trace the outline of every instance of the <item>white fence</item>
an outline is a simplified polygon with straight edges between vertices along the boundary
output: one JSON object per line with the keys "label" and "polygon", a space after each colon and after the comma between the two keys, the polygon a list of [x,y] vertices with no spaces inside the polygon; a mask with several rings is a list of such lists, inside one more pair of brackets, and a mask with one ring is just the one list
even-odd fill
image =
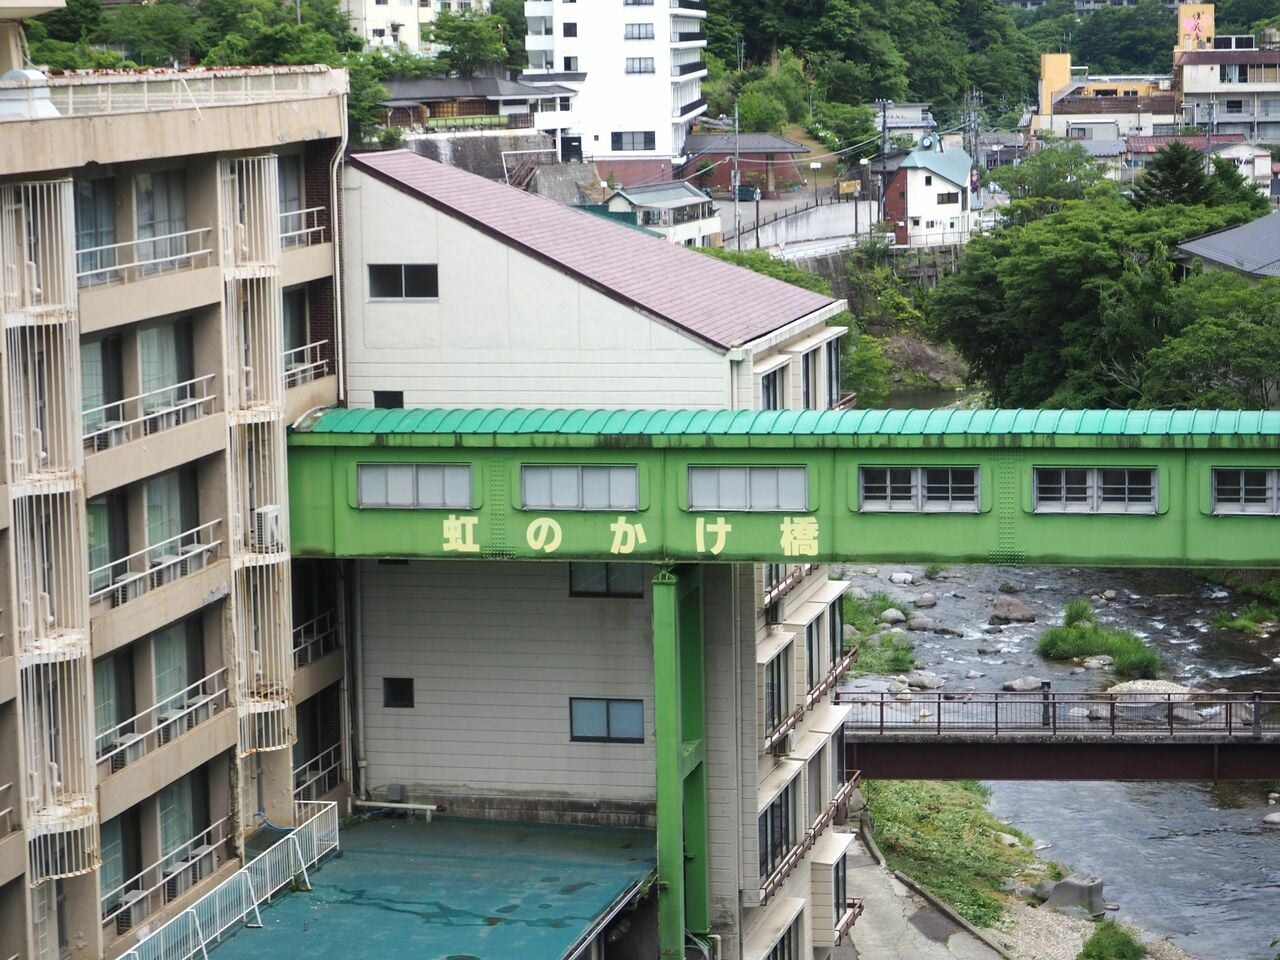
{"label": "white fence", "polygon": [[197,956],[207,960],[207,947],[242,925],[261,926],[259,907],[297,878],[305,890],[310,888],[308,870],[324,856],[339,847],[337,803],[299,801],[294,804],[298,827],[211,891],[121,956],[121,960],[189,960]]}

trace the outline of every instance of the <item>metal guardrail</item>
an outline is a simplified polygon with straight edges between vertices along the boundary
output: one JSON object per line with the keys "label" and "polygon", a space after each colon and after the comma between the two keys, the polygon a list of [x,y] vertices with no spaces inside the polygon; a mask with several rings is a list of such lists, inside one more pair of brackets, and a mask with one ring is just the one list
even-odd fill
{"label": "metal guardrail", "polygon": [[98,734],[96,738],[96,751],[100,778],[117,772],[203,723],[228,706],[225,676],[226,670],[224,666],[132,717]]}
{"label": "metal guardrail", "polygon": [[864,907],[863,900],[858,898],[847,898],[845,902],[846,910],[837,922],[835,929],[835,946],[840,945],[844,938],[854,926],[858,918],[862,915]]}
{"label": "metal guardrail", "polygon": [[212,265],[211,228],[203,227],[172,234],[78,249],[76,255],[78,268],[76,275],[80,286],[114,282],[134,282],[162,273]]}
{"label": "metal guardrail", "polygon": [[335,615],[334,611],[326,611],[293,628],[293,649],[295,669],[299,669],[323,657],[340,646]]}
{"label": "metal guardrail", "polygon": [[857,661],[861,648],[855,644],[833,663],[825,675],[807,694],[805,700],[806,709],[813,709],[839,681],[846,671]]}
{"label": "metal guardrail", "polygon": [[341,744],[337,743],[292,771],[295,785],[294,796],[295,801],[311,800],[334,789],[341,780]]}
{"label": "metal guardrail", "polygon": [[[209,391],[216,374],[209,374],[183,382],[87,409],[83,413],[83,420],[88,428],[83,434],[83,443],[97,452],[190,422],[210,412],[215,396]],[[138,415],[129,418],[129,410],[136,411]]]}
{"label": "metal guardrail", "polygon": [[328,374],[328,360],[321,356],[321,349],[330,341],[321,340],[284,351],[284,384],[286,389],[311,382]]}
{"label": "metal guardrail", "polygon": [[216,528],[222,522],[218,519],[211,521],[91,570],[89,574],[90,585],[103,584],[90,592],[90,603],[109,597],[113,606],[120,606],[150,590],[186,576],[202,568],[214,559],[221,540],[213,538]]}
{"label": "metal guardrail", "polygon": [[912,692],[903,700],[901,694],[838,691],[835,702],[854,706],[844,729],[851,733],[946,735],[1009,735],[1020,734],[1126,737],[1216,735],[1245,738],[1280,734],[1280,692],[1212,693],[1057,693],[1046,690],[1023,692],[944,693],[940,691]]}
{"label": "metal guardrail", "polygon": [[327,209],[323,205],[304,209],[284,211],[279,214],[281,244],[285,249],[300,246],[306,246],[326,242],[326,227],[319,222],[320,215]]}
{"label": "metal guardrail", "polygon": [[[0,809],[0,838],[13,831],[13,809],[12,800],[10,799],[5,807]],[[0,797],[9,797],[12,791],[13,783],[0,784]]]}
{"label": "metal guardrail", "polygon": [[294,818],[301,821],[297,828],[121,956],[120,960],[189,960],[196,956],[207,958],[207,947],[237,925],[262,926],[259,906],[300,876],[302,888],[310,889],[308,869],[314,866],[328,853],[339,849],[338,811],[335,803],[296,801]]}

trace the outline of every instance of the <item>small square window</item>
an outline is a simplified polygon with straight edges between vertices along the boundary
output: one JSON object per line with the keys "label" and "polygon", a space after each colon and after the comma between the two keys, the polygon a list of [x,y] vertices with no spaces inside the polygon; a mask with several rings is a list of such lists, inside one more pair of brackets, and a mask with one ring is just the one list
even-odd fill
{"label": "small square window", "polygon": [[570,739],[574,741],[599,742],[644,743],[644,718],[643,701],[638,699],[571,698],[570,702]]}
{"label": "small square window", "polygon": [[383,704],[385,708],[414,708],[414,678],[392,677],[383,677]]}
{"label": "small square window", "polygon": [[932,185],[932,176],[927,174],[924,178],[924,182],[926,186]]}
{"label": "small square window", "polygon": [[404,395],[402,391],[375,390],[373,393],[373,406],[377,409],[402,409],[404,406]]}
{"label": "small square window", "polygon": [[644,596],[644,569],[642,564],[593,562],[575,562],[570,564],[570,595],[576,597],[610,597],[639,598]]}
{"label": "small square window", "polygon": [[405,264],[404,269],[404,295],[406,299],[425,299],[438,297],[438,266],[434,264]]}
{"label": "small square window", "polygon": [[563,37],[577,37],[577,26],[576,22],[563,22]]}

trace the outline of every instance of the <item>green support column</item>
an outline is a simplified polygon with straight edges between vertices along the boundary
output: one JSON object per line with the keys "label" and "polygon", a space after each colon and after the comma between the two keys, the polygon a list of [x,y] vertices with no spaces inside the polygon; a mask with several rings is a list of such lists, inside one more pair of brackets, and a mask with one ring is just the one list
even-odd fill
{"label": "green support column", "polygon": [[709,926],[708,812],[703,732],[705,723],[701,577],[697,568],[688,568],[683,580],[670,568],[662,568],[653,580],[653,634],[655,669],[655,709],[659,938],[661,960],[683,960],[686,929],[705,933]]}

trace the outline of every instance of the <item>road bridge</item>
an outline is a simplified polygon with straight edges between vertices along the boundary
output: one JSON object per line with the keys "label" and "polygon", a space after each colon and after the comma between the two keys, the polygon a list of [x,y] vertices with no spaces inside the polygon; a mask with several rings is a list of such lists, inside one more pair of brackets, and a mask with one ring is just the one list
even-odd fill
{"label": "road bridge", "polygon": [[837,702],[853,705],[845,730],[847,763],[868,779],[1164,780],[1280,780],[1280,693],[1059,693],[1046,690],[1026,692],[985,692],[837,693]]}

